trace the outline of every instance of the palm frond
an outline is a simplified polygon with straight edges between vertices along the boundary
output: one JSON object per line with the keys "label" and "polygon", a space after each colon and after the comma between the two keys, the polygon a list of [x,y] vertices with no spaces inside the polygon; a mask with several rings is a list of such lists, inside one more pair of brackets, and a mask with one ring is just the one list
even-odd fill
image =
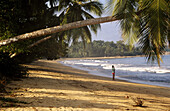
{"label": "palm frond", "polygon": [[117,0],[117,2],[115,4],[115,8],[113,12],[114,15],[117,14],[121,15],[122,19],[123,18],[120,22],[120,24],[122,31],[122,36],[125,42],[126,43],[130,45],[131,47],[132,48],[134,44],[138,41],[139,30],[140,28],[139,19],[137,15],[136,14],[136,8],[137,3],[133,0]]}
{"label": "palm frond", "polygon": [[[66,4],[64,3],[68,2],[70,3],[66,5],[68,6],[63,6],[59,7],[64,11],[60,14],[62,14],[61,19],[62,17],[62,24],[66,24],[72,22],[84,20],[94,18],[90,13],[93,12],[97,15],[101,15],[102,11],[102,4],[101,4],[98,2],[94,2],[87,0],[80,0],[82,1],[76,0],[77,1],[69,0],[71,1],[67,0],[65,1],[63,0],[60,1],[62,2],[58,4]],[[100,28],[100,25],[90,25],[92,26],[87,26],[82,28],[74,29],[67,31],[65,31],[66,34],[68,38],[68,42],[71,42],[76,43],[81,39],[85,45],[85,43],[87,43],[91,42],[91,31],[94,31],[92,32],[97,33],[97,29]],[[65,9],[64,10],[61,8],[65,7]]]}
{"label": "palm frond", "polygon": [[94,17],[90,14],[83,10],[82,11],[82,15],[84,18],[85,19],[93,19]]}
{"label": "palm frond", "polygon": [[86,11],[91,12],[92,12],[97,15],[101,16],[103,8],[102,4],[96,1],[93,1],[88,3],[82,4],[82,6]]}
{"label": "palm frond", "polygon": [[92,39],[91,37],[91,33],[88,27],[82,27],[83,31],[82,32],[87,43],[90,43]]}
{"label": "palm frond", "polygon": [[[97,34],[97,30],[100,29],[101,29],[101,25],[99,24],[95,24],[97,25],[89,25],[89,27],[91,30],[92,31],[96,34]],[[82,11],[82,17],[86,19],[90,19],[95,18],[93,16],[85,11]]]}
{"label": "palm frond", "polygon": [[58,7],[59,5],[58,11],[61,11],[68,7],[70,4],[71,0],[59,0],[59,4]]}
{"label": "palm frond", "polygon": [[[168,20],[168,15],[169,15],[167,2],[164,0],[152,0],[148,2],[147,0],[143,0],[145,1],[141,4],[141,8],[146,7],[147,5],[147,10],[143,11],[142,18],[141,16],[141,21],[143,22],[141,25],[141,34],[140,39],[144,37],[146,38],[147,37],[150,43],[150,52],[153,52],[151,53],[146,52],[149,50],[143,50],[143,52],[147,55],[148,53],[148,60],[152,60],[153,61],[157,60],[157,62],[160,66],[160,61],[162,61],[161,56],[164,53],[165,49],[166,42],[168,34],[168,28],[169,22],[167,22]],[[141,41],[140,44],[144,46],[145,44],[144,45]]]}
{"label": "palm frond", "polygon": [[122,19],[120,22],[121,28],[123,33],[123,37],[126,42],[130,44],[132,44],[139,39],[139,44],[145,54],[148,61],[153,61],[157,60],[157,62],[160,66],[160,61],[162,61],[161,56],[164,52],[166,43],[169,38],[168,36],[169,18],[169,13],[168,0],[111,0],[108,2],[114,2],[114,7],[113,14],[116,15],[121,15]]}

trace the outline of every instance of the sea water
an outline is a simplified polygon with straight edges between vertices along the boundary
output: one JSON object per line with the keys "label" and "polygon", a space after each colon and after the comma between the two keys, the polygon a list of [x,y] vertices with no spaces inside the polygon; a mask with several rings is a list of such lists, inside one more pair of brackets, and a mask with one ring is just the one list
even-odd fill
{"label": "sea water", "polygon": [[108,59],[97,59],[99,60],[93,59],[88,59],[72,60],[68,60],[62,61],[63,64],[79,69],[87,71],[91,74],[112,78],[112,65],[114,65],[116,70],[116,74],[115,78],[132,82],[146,84],[155,85],[159,86],[170,87],[170,55],[166,55],[164,56],[163,57],[163,63],[161,63],[161,67],[159,67],[157,63],[152,63],[152,64],[147,62],[145,57],[138,57],[126,58]]}

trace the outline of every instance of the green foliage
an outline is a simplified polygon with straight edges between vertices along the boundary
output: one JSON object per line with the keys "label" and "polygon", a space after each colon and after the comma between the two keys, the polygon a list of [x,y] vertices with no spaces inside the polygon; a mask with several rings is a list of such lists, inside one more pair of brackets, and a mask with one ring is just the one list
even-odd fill
{"label": "green foliage", "polygon": [[[57,10],[58,10],[56,5],[58,1],[58,0],[29,0],[1,0],[0,3],[0,22],[1,20],[0,24],[0,40],[1,40],[13,37],[13,36],[18,35],[29,32],[52,26],[59,25],[61,21],[59,17],[58,17],[53,13]],[[10,45],[1,47],[0,51],[7,52],[11,55],[14,54],[19,55],[14,59],[23,63],[44,57],[51,58],[58,58],[62,56],[63,50],[66,50],[66,47],[60,47],[62,43],[65,45],[64,40],[63,38],[60,44],[58,38],[61,38],[62,36],[59,37],[58,35],[54,36],[53,34],[53,40],[51,40],[51,44],[49,41],[39,45],[37,47],[29,49],[28,46],[41,39],[45,37],[40,37],[35,39],[22,41],[23,42],[14,43]],[[49,6],[51,7],[46,6],[48,1],[50,2]],[[60,48],[65,48],[61,51]]]}
{"label": "green foliage", "polygon": [[26,67],[23,66],[18,63],[14,58],[10,58],[9,53],[6,53],[1,51],[0,54],[0,76],[1,80],[3,78],[9,78],[11,79],[15,77],[20,77],[25,76],[27,75],[27,71]]}
{"label": "green foliage", "polygon": [[170,42],[170,37],[168,33],[169,27],[169,1],[167,0],[109,0],[109,6],[111,3],[113,8],[114,6],[113,15],[117,15],[121,18],[120,23],[122,30],[123,34],[122,35],[125,41],[131,45],[132,45],[136,42],[138,42],[143,52],[146,56],[148,60],[152,62],[156,60],[159,65],[161,60],[162,62],[161,55],[163,55],[165,51],[165,47],[168,41]]}
{"label": "green foliage", "polygon": [[[62,23],[60,24],[65,24],[77,21],[81,21],[83,20],[95,18],[94,17],[93,15],[101,16],[103,9],[102,4],[96,1],[90,0],[60,0],[59,3],[59,11],[61,11],[61,15],[64,15],[62,19]],[[95,33],[97,33],[97,29],[101,28],[99,24],[96,25],[85,26],[77,29],[74,29],[63,32],[67,37],[68,42],[72,42],[75,43],[81,40],[85,43],[90,43],[91,41],[91,31]]]}
{"label": "green foliage", "polygon": [[41,58],[51,60],[59,59],[61,57],[65,57],[67,55],[67,51],[68,45],[64,40],[61,39],[63,38],[58,38],[58,39],[55,37],[50,38],[52,39],[47,40],[44,42],[30,49],[29,52],[26,52],[22,54],[20,54],[14,57],[17,58],[20,63],[29,63],[33,61],[39,59],[43,59]]}
{"label": "green foliage", "polygon": [[[102,4],[96,1],[86,0],[42,0],[5,0],[0,0],[0,7],[0,20],[4,21],[0,23],[0,40],[10,38],[14,36],[48,27],[56,26],[57,25],[64,24],[76,21],[94,18],[90,13],[101,16],[102,12]],[[29,49],[28,46],[41,39],[45,37],[41,37],[30,40],[26,40],[21,42],[14,43],[10,45],[1,47],[0,50],[7,52],[9,52],[10,55],[15,54],[17,55],[16,59],[22,63],[30,61],[41,58],[56,59],[65,56],[67,51],[67,43],[71,41],[76,42],[81,39],[85,42],[91,42],[91,31],[97,33],[97,29],[100,28],[100,25],[91,25],[93,26],[88,26],[59,33],[55,34],[51,34],[52,38],[47,41]],[[56,12],[60,13],[57,17]]]}
{"label": "green foliage", "polygon": [[139,48],[132,48],[130,51],[129,46],[130,45],[126,45],[122,42],[124,41],[117,41],[117,43],[111,42],[98,41],[94,41],[90,44],[87,44],[85,48],[82,42],[78,42],[77,44],[73,45],[70,46],[68,52],[68,57],[101,57],[108,56],[106,57],[113,56],[127,56],[140,55],[142,54]]}

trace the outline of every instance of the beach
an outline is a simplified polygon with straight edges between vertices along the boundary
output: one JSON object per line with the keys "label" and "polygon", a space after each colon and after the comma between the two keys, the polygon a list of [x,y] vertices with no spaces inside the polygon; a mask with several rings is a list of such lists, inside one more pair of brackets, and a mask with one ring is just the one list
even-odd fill
{"label": "beach", "polygon": [[[118,80],[113,81],[109,78],[92,75],[85,71],[66,66],[58,62],[61,60],[53,61],[43,60],[39,60],[25,66],[29,67],[29,77],[18,80],[13,81],[7,85],[6,90],[11,92],[13,92],[4,96],[7,98],[12,98],[25,103],[18,102],[14,103],[3,103],[0,100],[0,104],[12,104],[11,107],[1,107],[0,111],[61,111],[124,111],[128,110],[133,111],[170,111],[170,88],[166,87],[147,85],[143,84],[131,83],[126,81]],[[144,102],[142,107],[137,106],[133,99],[137,99]]]}
{"label": "beach", "polygon": [[91,74],[104,77],[112,78],[112,73],[111,75],[112,67],[113,66],[114,66],[116,70],[116,76],[115,74],[116,79],[124,80],[127,81],[135,83],[145,84],[152,85],[167,87],[170,87],[170,55],[164,55],[163,58],[163,63],[160,64],[160,68],[156,62],[154,63],[149,63],[146,59],[145,57],[137,56],[126,56],[120,57],[122,56],[110,57],[95,57],[94,59],[92,58],[77,58],[79,59],[71,58],[73,59],[68,58],[65,60],[61,61],[62,64],[78,69],[86,71]]}

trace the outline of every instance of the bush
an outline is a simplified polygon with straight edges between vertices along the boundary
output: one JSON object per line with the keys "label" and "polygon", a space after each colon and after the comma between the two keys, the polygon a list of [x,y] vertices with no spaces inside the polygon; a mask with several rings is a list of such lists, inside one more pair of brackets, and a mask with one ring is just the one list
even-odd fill
{"label": "bush", "polygon": [[22,77],[27,75],[27,68],[19,64],[14,58],[10,58],[9,53],[5,53],[1,51],[0,54],[0,78],[12,78],[10,79],[17,77]]}

